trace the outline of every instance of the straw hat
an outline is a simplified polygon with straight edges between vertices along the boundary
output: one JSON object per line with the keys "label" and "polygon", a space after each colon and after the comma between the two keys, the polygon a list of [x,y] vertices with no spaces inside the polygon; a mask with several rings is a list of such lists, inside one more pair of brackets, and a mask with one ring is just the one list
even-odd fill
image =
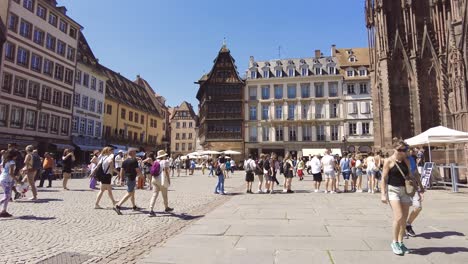
{"label": "straw hat", "polygon": [[165,151],[166,150],[159,150],[157,153],[157,157],[155,158],[159,159],[168,155]]}

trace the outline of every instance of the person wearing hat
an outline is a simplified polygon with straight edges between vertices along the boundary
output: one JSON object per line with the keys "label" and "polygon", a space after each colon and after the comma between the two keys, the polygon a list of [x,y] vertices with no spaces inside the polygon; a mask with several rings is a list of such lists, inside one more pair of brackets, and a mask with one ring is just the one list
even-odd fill
{"label": "person wearing hat", "polygon": [[141,209],[135,205],[135,196],[136,176],[143,176],[136,157],[137,148],[130,148],[128,151],[128,158],[123,162],[122,167],[120,171],[120,177],[122,182],[125,176],[127,187],[127,194],[115,205],[114,210],[118,215],[122,215],[121,211],[121,207],[123,203],[130,199],[134,211],[138,211]]}
{"label": "person wearing hat", "polygon": [[[113,183],[116,184],[117,179],[120,179],[120,175],[119,174],[122,167],[122,166],[124,159],[124,155],[123,150],[119,150],[115,158],[114,157],[115,169],[117,172],[117,176],[114,178]],[[120,184],[123,184],[123,182],[120,182]]]}
{"label": "person wearing hat", "polygon": [[167,153],[163,150],[159,150],[157,153],[156,161],[154,161],[159,163],[159,173],[156,175],[152,175],[153,194],[150,203],[150,211],[149,216],[155,216],[155,212],[153,211],[155,203],[160,191],[162,194],[165,208],[165,212],[171,212],[175,209],[168,207],[168,188],[170,185],[170,164],[167,159]]}

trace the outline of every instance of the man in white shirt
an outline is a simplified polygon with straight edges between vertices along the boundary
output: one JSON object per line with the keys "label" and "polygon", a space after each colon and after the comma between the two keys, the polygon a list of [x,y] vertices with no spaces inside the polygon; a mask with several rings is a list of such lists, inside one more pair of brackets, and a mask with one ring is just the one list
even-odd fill
{"label": "man in white shirt", "polygon": [[254,179],[254,170],[255,172],[256,166],[255,161],[253,160],[251,155],[250,154],[248,158],[244,163],[244,167],[246,174],[245,181],[246,179],[246,184],[247,188],[246,193],[248,193],[252,194],[252,187]]}
{"label": "man in white shirt", "polygon": [[322,181],[321,164],[320,160],[317,155],[313,155],[315,156],[309,161],[309,165],[314,179],[315,191],[316,193],[319,192],[320,186]]}
{"label": "man in white shirt", "polygon": [[172,212],[175,209],[168,207],[168,189],[170,185],[170,164],[167,158],[167,153],[163,150],[158,150],[156,160],[155,162],[159,162],[160,167],[158,175],[152,175],[153,194],[150,203],[150,211],[149,215],[152,217],[156,216],[153,210],[156,201],[160,191],[162,194],[165,208],[165,212],[168,213]]}
{"label": "man in white shirt", "polygon": [[330,155],[331,151],[327,149],[324,156],[321,161],[323,170],[325,177],[325,189],[326,187],[325,193],[336,193],[335,184],[336,179],[335,170],[336,163],[334,157]]}

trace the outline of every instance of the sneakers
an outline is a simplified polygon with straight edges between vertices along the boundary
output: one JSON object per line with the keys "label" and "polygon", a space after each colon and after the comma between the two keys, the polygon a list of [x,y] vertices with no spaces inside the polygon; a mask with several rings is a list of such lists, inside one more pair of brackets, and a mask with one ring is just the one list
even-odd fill
{"label": "sneakers", "polygon": [[169,207],[168,206],[165,210],[165,212],[170,212],[174,211],[174,209]]}
{"label": "sneakers", "polygon": [[402,243],[398,243],[400,247],[401,251],[402,249],[403,254],[407,254],[410,253],[410,250],[401,242]]}
{"label": "sneakers", "polygon": [[149,216],[151,217],[155,217],[156,215],[154,211],[150,211]]}
{"label": "sneakers", "polygon": [[355,191],[358,193],[363,193],[363,190],[361,189],[359,190]]}
{"label": "sneakers", "polygon": [[391,244],[391,247],[394,254],[399,255],[404,255],[404,254],[401,248],[399,243],[395,242]]}
{"label": "sneakers", "polygon": [[314,192],[317,193],[318,193],[318,189],[315,189]]}
{"label": "sneakers", "polygon": [[287,193],[293,193],[295,192],[291,190],[287,190]]}
{"label": "sneakers", "polygon": [[120,211],[121,207],[117,205],[112,209],[119,215],[122,215],[121,210]]}
{"label": "sneakers", "polygon": [[416,234],[412,228],[412,225],[406,225],[406,234],[411,237],[415,237],[416,235]]}
{"label": "sneakers", "polygon": [[330,192],[327,190],[324,191],[325,195],[326,194]]}
{"label": "sneakers", "polygon": [[337,192],[336,191],[332,191],[329,193],[333,194],[337,194]]}
{"label": "sneakers", "polygon": [[135,211],[139,211],[142,209],[136,206],[133,206],[132,210]]}
{"label": "sneakers", "polygon": [[257,192],[257,194],[260,194],[265,193],[263,191],[259,189]]}
{"label": "sneakers", "polygon": [[288,189],[287,191],[286,189],[281,192],[283,193],[288,193]]}

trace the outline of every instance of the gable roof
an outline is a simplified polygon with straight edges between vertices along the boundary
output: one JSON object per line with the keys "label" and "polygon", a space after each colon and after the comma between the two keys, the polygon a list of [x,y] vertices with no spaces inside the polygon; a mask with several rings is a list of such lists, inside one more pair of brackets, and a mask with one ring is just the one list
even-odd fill
{"label": "gable roof", "polygon": [[106,98],[108,98],[117,101],[122,104],[126,105],[139,110],[156,116],[161,117],[161,113],[156,105],[151,98],[151,94],[147,92],[147,89],[141,86],[108,68],[104,66],[100,65],[101,69],[106,77],[108,77],[106,91]]}
{"label": "gable roof", "polygon": [[147,92],[151,95],[150,97],[160,113],[167,110],[167,106],[165,104],[165,100],[162,96],[157,94],[148,82],[139,75],[137,75],[137,79],[133,82],[140,86],[146,89]]}
{"label": "gable roof", "polygon": [[198,122],[198,117],[195,113],[191,104],[185,101],[183,101],[180,105],[173,108],[172,107],[171,119],[170,117],[171,121],[175,116],[175,114],[179,111],[186,111],[188,110],[191,117],[197,122]]}
{"label": "gable roof", "polygon": [[[351,67],[368,66],[370,65],[369,52],[369,48],[348,48],[346,49],[336,49],[336,56],[338,59],[338,63],[340,67]],[[352,55],[356,58],[356,62],[350,62],[349,59]],[[348,54],[348,50],[352,52],[352,54]]]}

